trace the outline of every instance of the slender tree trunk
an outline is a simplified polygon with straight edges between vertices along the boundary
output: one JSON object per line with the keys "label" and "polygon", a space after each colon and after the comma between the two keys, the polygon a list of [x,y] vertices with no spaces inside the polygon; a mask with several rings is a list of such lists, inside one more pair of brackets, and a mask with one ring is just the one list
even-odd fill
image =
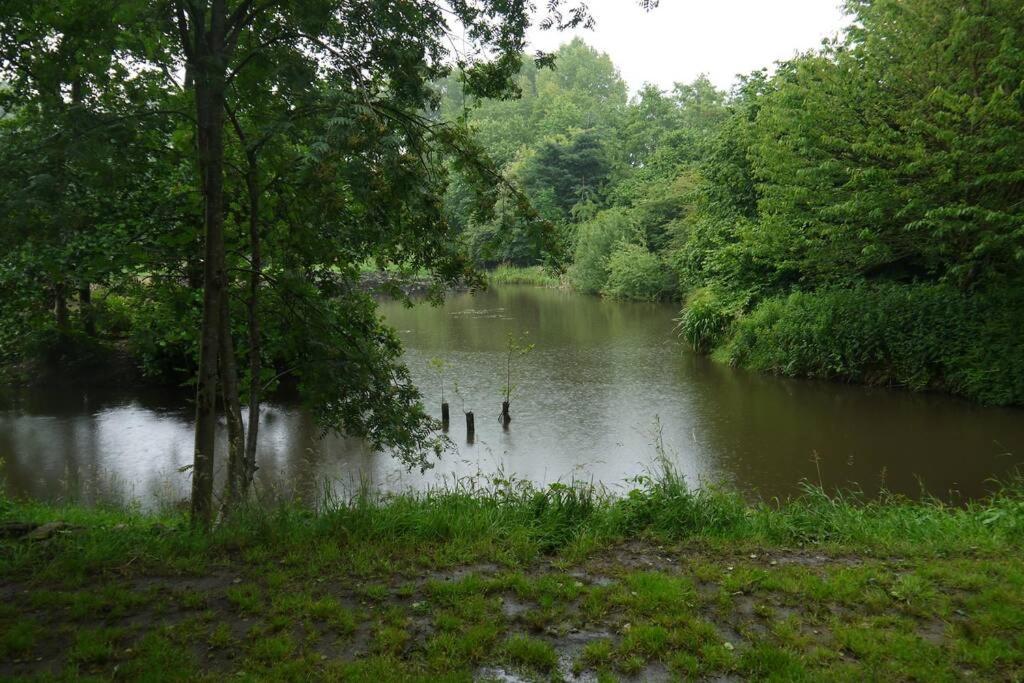
{"label": "slender tree trunk", "polygon": [[94,311],[92,303],[91,291],[91,287],[89,283],[80,284],[78,291],[79,313],[81,323],[83,329],[88,336],[93,337],[96,335],[96,328]]}
{"label": "slender tree trunk", "polygon": [[245,449],[245,469],[243,483],[243,494],[247,493],[255,475],[256,465],[256,452],[260,415],[261,385],[261,341],[259,323],[259,292],[261,280],[262,263],[259,227],[259,205],[260,191],[257,161],[254,153],[250,152],[247,156],[248,161],[247,186],[249,201],[249,223],[250,257],[249,292],[247,303],[249,354],[249,372],[250,376],[248,417],[248,431]]}
{"label": "slender tree trunk", "polygon": [[[91,337],[95,336],[95,325],[92,307],[90,282],[79,282],[77,288],[79,321],[84,332]],[[84,89],[82,76],[78,74],[71,79],[71,104],[67,113],[72,131],[79,129],[81,124],[84,110]],[[84,217],[79,211],[75,210],[69,223],[75,232],[85,231]],[[63,192],[67,193],[69,188],[65,187]]]}
{"label": "slender tree trunk", "polygon": [[204,295],[197,388],[195,438],[191,511],[194,525],[206,528],[213,522],[213,485],[220,336],[221,330],[228,327],[222,320],[222,300],[225,295],[226,278],[225,267],[223,176],[224,170],[224,142],[223,138],[226,68],[225,39],[226,7],[223,0],[214,0],[211,12],[210,27],[206,32],[204,20],[195,30],[200,34],[195,43],[195,87],[198,151],[205,204]]}
{"label": "slender tree trunk", "polygon": [[67,299],[67,288],[65,282],[57,282],[54,287],[54,295],[55,303],[54,308],[55,322],[59,333],[62,337],[67,334],[69,327],[69,319]]}
{"label": "slender tree trunk", "polygon": [[[199,290],[203,288],[203,266],[202,255],[193,250],[185,257],[184,267],[185,283],[188,288],[194,290]],[[195,89],[194,67],[190,61],[186,65],[182,88],[183,92],[190,92],[194,93]],[[201,174],[201,164],[197,164],[197,168]],[[200,187],[201,193],[205,189]]]}
{"label": "slender tree trunk", "polygon": [[[66,142],[59,147],[59,156],[58,173],[61,222],[66,224],[61,229],[60,241],[64,242],[67,238],[65,233],[69,203],[68,199],[69,177],[70,173],[68,167]],[[68,288],[66,283],[62,280],[56,283],[54,287],[55,309],[55,322],[60,336],[63,342],[69,333]],[[80,100],[81,94],[80,79],[73,79],[72,84],[72,95],[74,102]],[[62,103],[67,115],[67,107],[63,105],[60,93],[60,83],[57,87],[58,101]],[[77,118],[68,116],[69,122],[72,126]],[[61,266],[66,269],[68,265]]]}
{"label": "slender tree trunk", "polygon": [[[94,337],[96,333],[94,312],[92,306],[91,289],[89,281],[78,282],[77,291],[79,310],[79,319],[83,330],[89,337]],[[69,118],[74,129],[79,128],[84,110],[84,90],[83,79],[81,75],[76,75],[71,81],[71,105],[69,113]],[[76,231],[83,231],[85,227],[83,217],[77,210],[71,223]]]}
{"label": "slender tree trunk", "polygon": [[225,483],[223,511],[227,512],[235,508],[241,500],[244,493],[244,482],[246,473],[245,452],[245,433],[240,406],[237,367],[234,345],[229,326],[230,317],[228,295],[221,298],[220,362],[221,372],[221,387],[228,432],[228,451],[227,474]]}

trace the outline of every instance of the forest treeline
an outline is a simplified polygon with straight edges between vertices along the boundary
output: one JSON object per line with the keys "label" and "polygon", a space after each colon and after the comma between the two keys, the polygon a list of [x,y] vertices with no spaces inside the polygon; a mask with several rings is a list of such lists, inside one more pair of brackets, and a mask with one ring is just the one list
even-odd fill
{"label": "forest treeline", "polygon": [[626,299],[679,301],[682,305],[680,331],[693,347],[729,363],[777,373],[949,391],[991,404],[1024,403],[1024,17],[1024,8],[1013,0],[875,0],[848,2],[851,26],[845,36],[768,70],[742,76],[728,93],[703,78],[665,91],[647,84],[631,97],[610,59],[577,40],[560,48],[554,71],[525,66],[518,79],[519,99],[472,101],[453,78],[445,81],[440,114],[450,120],[467,118],[481,143],[557,230],[556,248],[511,210],[477,221],[467,208],[469,193],[455,178],[445,205],[479,263],[562,266],[577,290]]}
{"label": "forest treeline", "polygon": [[[259,399],[287,377],[324,424],[412,455],[434,446],[430,420],[401,361],[401,346],[357,281],[366,267],[430,276],[438,292],[449,284],[481,281],[472,266],[551,265],[583,292],[628,299],[674,301],[680,305],[680,332],[695,349],[736,365],[785,374],[943,390],[992,404],[1024,404],[1024,68],[1024,10],[1014,0],[847,0],[851,27],[844,37],[773,68],[744,76],[726,93],[704,78],[665,91],[646,85],[632,96],[610,60],[577,39],[550,56],[526,57],[527,7],[489,0],[494,16],[452,2],[460,21],[479,28],[477,50],[452,50],[450,18],[432,0],[403,4],[401,13],[369,0],[337,9],[331,1],[288,3],[0,0],[0,373],[37,376],[33,358],[80,359],[123,350],[148,376],[203,386],[204,425],[210,426],[216,402],[227,402],[240,445],[242,405],[257,419]],[[552,27],[585,24],[588,17],[554,2]],[[216,60],[200,54],[218,31]],[[244,439],[250,470],[255,434]]]}

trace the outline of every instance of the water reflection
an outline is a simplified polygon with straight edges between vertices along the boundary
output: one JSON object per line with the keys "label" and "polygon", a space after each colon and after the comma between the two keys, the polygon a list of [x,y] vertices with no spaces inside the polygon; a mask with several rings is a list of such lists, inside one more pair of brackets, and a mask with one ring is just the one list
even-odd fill
{"label": "water reflection", "polygon": [[[440,381],[430,359],[447,361],[446,394],[452,413],[450,436],[457,447],[426,473],[408,472],[387,455],[372,452],[359,440],[322,435],[305,412],[290,405],[268,404],[261,428],[257,487],[261,494],[314,499],[324,479],[337,491],[353,491],[362,481],[386,490],[419,489],[456,477],[501,472],[544,483],[580,479],[619,486],[651,466],[658,432],[679,469],[693,482],[725,482],[762,497],[789,495],[803,477],[833,487],[860,486],[871,495],[883,487],[913,496],[926,489],[940,497],[981,496],[990,477],[1002,476],[1024,460],[1024,411],[985,408],[947,397],[767,377],[725,367],[686,352],[674,338],[671,306],[611,302],[555,290],[508,286],[477,295],[455,294],[441,307],[382,304],[382,312],[406,342],[406,359],[432,413],[440,415]],[[103,499],[173,502],[187,495],[192,444],[191,411],[182,392],[117,390],[102,392],[75,387],[50,387],[10,399],[0,412],[0,452],[6,489],[12,494],[40,498],[76,497],[88,503]],[[511,428],[503,430],[499,421],[507,336],[527,332],[536,350],[514,362]],[[475,412],[476,440],[468,445],[463,410]]]}

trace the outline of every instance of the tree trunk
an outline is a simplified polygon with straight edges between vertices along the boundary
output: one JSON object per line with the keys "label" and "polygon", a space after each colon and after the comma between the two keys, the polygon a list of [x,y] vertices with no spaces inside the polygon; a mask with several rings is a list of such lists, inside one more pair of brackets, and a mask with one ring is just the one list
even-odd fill
{"label": "tree trunk", "polygon": [[67,334],[69,326],[68,320],[69,320],[67,300],[67,288],[64,282],[57,282],[54,287],[54,296],[55,302],[54,309],[55,321],[58,331],[62,337]]}
{"label": "tree trunk", "polygon": [[[96,332],[92,304],[90,283],[88,281],[78,283],[77,291],[79,307],[79,319],[83,330],[89,337],[94,337]],[[71,118],[74,128],[78,128],[77,122],[81,120],[83,109],[83,79],[80,74],[71,81]],[[76,231],[83,231],[82,216],[76,211],[74,220],[72,222]]]}
{"label": "tree trunk", "polygon": [[244,496],[244,480],[246,475],[245,452],[245,433],[240,406],[237,367],[234,345],[229,326],[230,317],[228,297],[225,293],[221,300],[220,360],[221,380],[221,388],[228,432],[228,453],[227,472],[224,490],[223,510],[227,512],[235,508]]}
{"label": "tree trunk", "polygon": [[95,318],[91,295],[91,287],[89,283],[84,283],[78,288],[79,315],[82,327],[86,334],[91,337],[95,337],[96,331]]}
{"label": "tree trunk", "polygon": [[262,261],[259,228],[259,204],[260,192],[257,161],[254,153],[250,152],[247,156],[248,161],[247,186],[249,201],[249,228],[250,250],[249,294],[247,302],[249,354],[249,372],[250,378],[248,415],[248,431],[245,449],[245,467],[243,481],[243,494],[247,493],[255,475],[256,465],[256,450],[260,416],[261,382],[261,341],[259,323],[259,290],[261,282]]}
{"label": "tree trunk", "polygon": [[213,483],[216,425],[216,406],[221,330],[230,327],[222,319],[222,300],[225,294],[226,279],[225,264],[223,183],[224,151],[223,137],[226,71],[225,37],[226,7],[223,0],[214,0],[209,31],[205,31],[205,21],[195,29],[199,36],[191,47],[195,52],[195,66],[194,70],[198,152],[205,204],[204,219],[204,293],[196,405],[195,442],[191,509],[193,524],[209,529],[213,515]]}

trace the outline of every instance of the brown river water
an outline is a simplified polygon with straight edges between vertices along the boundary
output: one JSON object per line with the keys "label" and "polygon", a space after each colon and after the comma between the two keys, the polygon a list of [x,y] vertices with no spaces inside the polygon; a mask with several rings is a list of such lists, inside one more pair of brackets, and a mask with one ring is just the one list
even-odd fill
{"label": "brown river water", "polygon": [[[544,484],[583,479],[621,490],[655,465],[659,435],[663,450],[692,485],[722,483],[763,499],[793,495],[804,480],[834,489],[856,489],[875,496],[882,488],[915,497],[924,492],[952,502],[983,496],[998,479],[1024,464],[1024,410],[981,407],[947,396],[771,377],[726,367],[689,352],[674,332],[674,306],[606,301],[565,291],[526,287],[498,287],[486,292],[453,294],[439,307],[382,302],[381,312],[405,342],[407,362],[432,414],[440,415],[440,380],[430,361],[438,357],[447,363],[446,393],[451,404],[453,449],[424,474],[407,471],[386,453],[374,453],[357,439],[325,436],[299,407],[283,402],[267,404],[260,432],[258,491],[314,501],[326,488],[342,495],[364,484],[385,491],[420,490],[467,477],[481,481],[498,473]],[[9,495],[42,499],[72,499],[84,502],[136,502],[143,507],[176,502],[188,494],[192,441],[189,396],[171,390],[53,386],[6,396],[0,403],[0,479]],[[512,423],[507,431],[498,423],[508,335],[526,333],[536,348],[513,362]],[[467,444],[462,409],[476,412],[476,443]]]}

